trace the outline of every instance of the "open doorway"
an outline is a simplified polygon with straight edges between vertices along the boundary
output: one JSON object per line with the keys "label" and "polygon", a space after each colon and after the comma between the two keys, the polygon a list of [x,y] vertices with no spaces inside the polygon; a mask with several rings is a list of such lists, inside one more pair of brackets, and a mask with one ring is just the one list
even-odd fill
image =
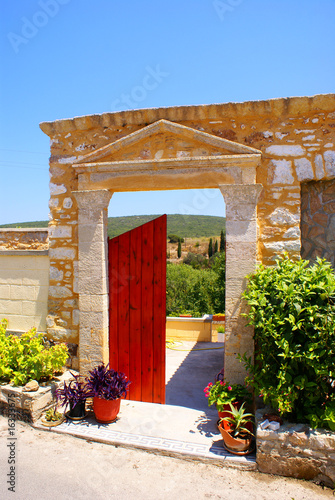
{"label": "open doorway", "polygon": [[[220,234],[224,227],[224,219],[217,214],[225,216],[225,206],[221,191],[214,189],[166,191],[143,193],[115,193],[110,201],[108,226],[110,236],[121,233],[125,229],[129,230],[121,236],[114,237],[114,243],[119,244],[119,238],[124,239],[140,231],[139,225],[148,219],[157,217],[156,213],[163,209],[172,212],[178,209],[179,217],[172,215],[173,232],[183,239],[183,258],[175,259],[167,252],[168,269],[172,266],[176,270],[188,267],[195,274],[200,274],[203,281],[206,274],[215,274],[211,269],[212,255],[208,255],[208,240],[220,241]],[[166,403],[201,410],[206,410],[206,400],[203,394],[203,389],[224,366],[223,344],[212,343],[212,331],[211,313],[216,312],[210,307],[191,319],[199,323],[206,322],[209,338],[204,337],[204,332],[190,331],[187,318],[182,317],[177,337],[174,331],[168,331],[166,349],[166,374],[165,383]],[[135,348],[138,343],[134,337],[139,333],[141,311],[130,311],[129,316],[135,314],[138,319],[128,333],[128,340],[122,348],[126,352],[128,370],[136,373],[135,363],[141,358]],[[120,309],[121,324],[129,323],[129,318],[125,312],[122,299],[120,305],[110,303],[114,313],[110,318],[110,331],[115,333],[115,310]],[[207,265],[203,263],[202,269],[197,266],[192,267],[185,257],[187,253],[185,250],[197,250]],[[129,399],[157,402],[165,402],[150,398],[145,387],[141,396],[141,389],[134,384],[133,396]],[[139,371],[149,370],[151,381],[153,375],[159,379],[159,368],[151,361],[156,358],[154,351],[146,369],[140,366]],[[169,244],[170,229],[165,234],[165,252]],[[197,248],[196,241],[206,241],[206,252],[203,252],[203,244]],[[115,345],[118,340],[111,335],[110,343]],[[129,377],[133,380],[140,380],[141,376]],[[150,355],[146,338],[146,354]],[[162,332],[153,332],[159,338]],[[113,346],[110,352],[115,356],[115,350]],[[143,330],[148,336],[148,327]],[[147,221],[143,227],[151,226]],[[218,244],[216,250],[217,254],[220,248]],[[190,341],[190,333],[194,338]],[[211,227],[211,217],[214,221]],[[121,298],[119,293],[117,303]],[[131,278],[127,281],[132,284]],[[122,256],[125,251],[121,249]],[[110,284],[110,297],[112,292]],[[224,314],[224,309],[219,311]],[[137,253],[141,254],[141,248]],[[224,281],[222,287],[224,291]]]}

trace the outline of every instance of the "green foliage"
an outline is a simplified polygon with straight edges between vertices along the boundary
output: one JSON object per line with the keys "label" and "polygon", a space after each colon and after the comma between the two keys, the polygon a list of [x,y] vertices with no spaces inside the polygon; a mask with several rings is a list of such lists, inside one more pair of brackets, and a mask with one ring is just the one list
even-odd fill
{"label": "green foliage", "polygon": [[223,230],[221,230],[220,239],[220,253],[225,252],[225,238]]}
{"label": "green foliage", "polygon": [[59,344],[46,349],[43,343],[43,334],[36,335],[36,329],[34,328],[20,336],[12,335],[6,335],[7,320],[2,320],[0,324],[0,379],[4,382],[10,382],[18,386],[26,384],[28,381],[33,379],[38,381],[43,378],[49,379],[64,366],[68,356],[67,346],[64,344]]}
{"label": "green foliage", "polygon": [[247,427],[248,424],[253,422],[254,415],[250,413],[247,413],[244,407],[245,403],[244,402],[240,408],[235,408],[230,402],[230,417],[224,417],[224,420],[227,420],[230,425],[231,423],[232,435],[235,437],[239,436],[241,437],[245,435],[249,435],[253,436],[254,435]]}
{"label": "green foliage", "polygon": [[243,295],[250,307],[248,315],[250,325],[254,325],[255,335],[255,364],[244,355],[242,360],[249,372],[246,382],[253,386],[257,394],[262,395],[264,400],[292,420],[299,422],[308,422],[314,427],[321,426],[330,428],[335,426],[335,278],[334,273],[329,263],[320,259],[313,265],[308,268],[308,261],[300,260],[293,262],[287,256],[277,261],[277,266],[265,268],[261,266],[255,274],[249,277],[249,284]]}
{"label": "green foliage", "polygon": [[177,255],[179,259],[181,256],[181,242],[180,239],[178,242]]}
{"label": "green foliage", "polygon": [[181,237],[175,234],[170,234],[168,235],[169,243],[177,243],[184,242],[184,238]]}
{"label": "green foliage", "polygon": [[64,415],[62,413],[58,412],[57,412],[55,408],[49,408],[51,409],[47,410],[44,417],[46,421],[54,422],[62,419]]}
{"label": "green foliage", "polygon": [[247,389],[243,385],[239,384],[230,384],[229,382],[225,382],[221,380],[219,380],[215,382],[215,384],[210,383],[204,388],[205,395],[208,399],[208,406],[215,404],[219,412],[220,411],[224,411],[224,405],[236,402],[242,402],[246,401],[250,403],[251,401],[251,396]]}
{"label": "green foliage", "polygon": [[183,264],[178,265],[167,263],[166,302],[167,312],[167,316],[177,316],[183,313],[188,313],[198,317],[204,314],[210,314],[216,312],[221,312],[225,310],[225,302],[224,255],[218,253],[217,258],[212,261],[212,269],[195,269],[189,265]]}
{"label": "green foliage", "polygon": [[188,252],[187,256],[183,258],[183,263],[189,265],[195,269],[208,268],[209,266],[209,262],[206,257],[200,254],[196,254],[191,252]]}
{"label": "green foliage", "polygon": [[[182,234],[187,237],[192,238],[209,237],[213,235],[219,235],[222,228],[225,228],[225,217],[197,215],[167,214],[167,234]],[[158,217],[160,215],[143,215],[139,216],[108,217],[108,236],[111,238],[119,235]],[[0,227],[20,227],[24,228],[41,227],[39,228],[48,227],[48,221],[34,221],[1,225]]]}
{"label": "green foliage", "polygon": [[209,258],[212,257],[213,253],[213,242],[212,238],[209,239],[208,252],[208,256]]}

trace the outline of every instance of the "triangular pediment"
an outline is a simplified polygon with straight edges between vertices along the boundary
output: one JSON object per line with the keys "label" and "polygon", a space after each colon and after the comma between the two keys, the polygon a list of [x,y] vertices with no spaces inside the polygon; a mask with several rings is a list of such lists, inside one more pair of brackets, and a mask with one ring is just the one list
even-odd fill
{"label": "triangular pediment", "polygon": [[107,145],[76,160],[74,164],[100,163],[147,160],[149,161],[175,159],[183,159],[201,157],[212,157],[232,155],[242,155],[261,154],[261,151],[232,141],[226,140],[199,130],[165,120],[160,120]]}

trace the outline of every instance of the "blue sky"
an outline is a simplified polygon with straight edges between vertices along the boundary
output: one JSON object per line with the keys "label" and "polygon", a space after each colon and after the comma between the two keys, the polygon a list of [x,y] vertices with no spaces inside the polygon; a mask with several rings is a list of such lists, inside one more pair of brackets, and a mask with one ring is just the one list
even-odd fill
{"label": "blue sky", "polygon": [[[48,219],[48,173],[49,139],[39,128],[39,122],[90,114],[108,112],[124,109],[243,101],[334,92],[335,72],[335,0],[183,0],[155,1],[141,0],[14,0],[0,3],[1,44],[0,49],[1,72],[0,89],[0,224]],[[155,213],[186,213],[224,215],[223,198],[216,192],[173,191],[113,195],[109,212],[110,216]],[[154,71],[157,85],[145,83]]]}

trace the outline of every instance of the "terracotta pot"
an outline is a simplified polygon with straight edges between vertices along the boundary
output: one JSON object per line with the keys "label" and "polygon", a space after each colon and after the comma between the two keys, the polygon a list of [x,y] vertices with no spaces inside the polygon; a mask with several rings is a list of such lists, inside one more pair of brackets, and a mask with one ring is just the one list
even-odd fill
{"label": "terracotta pot", "polygon": [[225,315],[213,315],[212,317],[212,321],[226,322],[225,321]]}
{"label": "terracotta pot", "polygon": [[[218,411],[218,414],[219,418],[223,418],[230,417],[231,415],[231,409],[229,404],[225,404],[224,406],[223,404],[223,409],[222,411]],[[242,405],[243,402],[241,401],[236,401],[232,403],[232,405],[235,409],[239,409]]]}
{"label": "terracotta pot", "polygon": [[93,401],[93,409],[97,422],[104,423],[109,423],[113,422],[116,418],[120,410],[121,399],[119,398],[115,400],[108,400],[94,396]]}
{"label": "terracotta pot", "polygon": [[247,438],[237,437],[233,437],[231,430],[225,430],[222,426],[222,421],[219,425],[219,429],[223,439],[226,447],[230,452],[234,453],[238,453],[245,452],[251,448],[252,441],[252,437]]}

